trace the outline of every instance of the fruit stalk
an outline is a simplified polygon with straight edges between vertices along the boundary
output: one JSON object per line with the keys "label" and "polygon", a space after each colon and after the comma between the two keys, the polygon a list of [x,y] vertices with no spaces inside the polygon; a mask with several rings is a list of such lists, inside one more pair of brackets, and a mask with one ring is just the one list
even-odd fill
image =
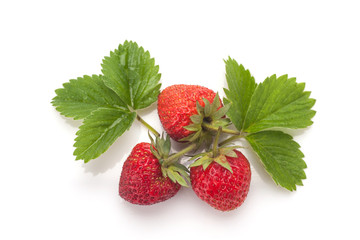
{"label": "fruit stalk", "polygon": [[152,127],[144,120],[138,115],[136,117],[139,122],[140,122],[153,133],[156,137],[160,137],[160,134]]}
{"label": "fruit stalk", "polygon": [[220,147],[232,142],[233,141],[240,138],[242,138],[245,136],[242,134],[238,134],[240,135],[236,135],[232,136],[225,140],[219,143],[219,147]]}
{"label": "fruit stalk", "polygon": [[218,129],[218,131],[213,144],[213,156],[214,158],[217,157],[218,153],[218,141],[222,131],[222,128],[221,125]]}
{"label": "fruit stalk", "polygon": [[[215,127],[208,123],[204,122],[203,121],[202,126],[206,129],[207,129],[211,131],[217,131],[220,129],[216,127]],[[233,135],[240,135],[240,132],[238,131],[224,128],[223,130],[222,128],[222,132],[225,133]]]}
{"label": "fruit stalk", "polygon": [[170,165],[174,163],[178,160],[178,158],[189,152],[193,150],[197,147],[197,144],[193,143],[195,144],[192,144],[178,152],[170,156],[166,159],[165,158],[164,164],[166,165]]}

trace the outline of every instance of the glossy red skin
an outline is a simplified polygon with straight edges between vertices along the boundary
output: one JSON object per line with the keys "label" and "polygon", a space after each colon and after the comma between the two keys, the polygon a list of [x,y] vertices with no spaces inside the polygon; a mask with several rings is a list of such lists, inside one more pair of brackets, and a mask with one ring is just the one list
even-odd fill
{"label": "glossy red skin", "polygon": [[173,197],[180,189],[180,185],[171,181],[168,177],[164,178],[161,171],[161,166],[158,159],[151,153],[150,144],[144,142],[136,145],[127,159],[124,163],[120,179],[119,188],[119,195],[128,202],[141,205],[149,205],[161,202]]}
{"label": "glossy red skin", "polygon": [[177,141],[194,133],[183,128],[183,127],[188,125],[192,123],[190,117],[195,114],[197,114],[196,106],[196,102],[199,101],[200,105],[203,106],[205,105],[202,99],[204,98],[208,100],[211,104],[216,96],[215,92],[205,87],[196,85],[188,85],[181,84],[177,85],[173,85],[166,88],[159,94],[158,99],[158,114],[161,122],[164,129],[171,138]]}
{"label": "glossy red skin", "polygon": [[240,206],[246,198],[249,190],[251,177],[250,165],[248,161],[242,153],[234,149],[238,157],[236,158],[226,157],[233,171],[233,174],[228,170],[217,163],[213,162],[209,165],[205,171],[204,171],[202,166],[192,167],[190,170],[190,176],[192,187],[198,197],[216,209],[223,211],[230,211]]}

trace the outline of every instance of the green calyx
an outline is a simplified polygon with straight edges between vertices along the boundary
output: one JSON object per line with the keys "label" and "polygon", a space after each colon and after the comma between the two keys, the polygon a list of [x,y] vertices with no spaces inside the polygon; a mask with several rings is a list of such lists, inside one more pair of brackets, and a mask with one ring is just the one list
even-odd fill
{"label": "green calyx", "polygon": [[189,170],[183,165],[178,162],[180,157],[186,153],[194,149],[196,145],[194,144],[190,145],[186,148],[179,152],[171,154],[171,144],[169,135],[165,136],[156,136],[155,142],[149,133],[149,136],[151,143],[150,149],[153,155],[158,159],[161,166],[161,170],[164,177],[169,177],[172,181],[181,185],[185,187],[189,187],[188,182],[190,182],[189,174]]}
{"label": "green calyx", "polygon": [[213,146],[211,151],[203,153],[196,155],[189,160],[196,160],[189,166],[191,167],[202,166],[204,171],[205,171],[210,164],[215,161],[217,163],[226,169],[233,173],[232,169],[230,165],[227,160],[227,157],[237,157],[237,155],[235,151],[233,151],[241,146],[219,147],[218,146],[218,142],[222,131],[222,127],[220,126],[217,132],[217,134],[214,141]]}
{"label": "green calyx", "polygon": [[203,98],[205,105],[201,106],[199,102],[196,103],[197,114],[192,115],[190,118],[192,123],[184,127],[187,130],[194,132],[190,135],[180,140],[183,141],[194,142],[200,145],[204,142],[207,147],[211,145],[213,137],[218,131],[221,126],[222,132],[235,135],[239,135],[241,133],[227,128],[231,123],[230,119],[224,117],[230,108],[230,104],[227,104],[221,107],[220,97],[217,93],[212,104],[207,99]]}

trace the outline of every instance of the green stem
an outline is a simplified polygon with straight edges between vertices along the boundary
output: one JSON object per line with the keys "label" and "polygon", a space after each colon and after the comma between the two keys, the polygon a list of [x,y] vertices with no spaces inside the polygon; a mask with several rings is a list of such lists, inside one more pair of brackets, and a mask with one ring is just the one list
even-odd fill
{"label": "green stem", "polygon": [[[220,129],[216,127],[215,127],[208,123],[203,122],[202,124],[202,128],[203,127],[208,130],[216,132]],[[240,135],[240,132],[238,131],[225,128],[221,130],[223,131],[221,132],[234,135]]]}
{"label": "green stem", "polygon": [[138,115],[137,116],[137,120],[140,122],[154,134],[155,136],[160,137],[160,134],[152,127],[146,122]]}
{"label": "green stem", "polygon": [[243,135],[239,134],[241,135],[236,135],[228,138],[228,139],[225,140],[220,143],[219,142],[219,146],[222,146],[231,142],[237,139],[242,138],[245,136]]}
{"label": "green stem", "polygon": [[222,129],[221,125],[218,129],[218,131],[213,144],[213,156],[214,158],[218,156],[218,144],[219,138],[221,134],[222,130]]}
{"label": "green stem", "polygon": [[177,153],[170,156],[166,159],[164,160],[167,166],[168,165],[169,165],[177,161],[178,158],[191,151],[198,145],[194,143],[195,144],[192,144],[178,152]]}

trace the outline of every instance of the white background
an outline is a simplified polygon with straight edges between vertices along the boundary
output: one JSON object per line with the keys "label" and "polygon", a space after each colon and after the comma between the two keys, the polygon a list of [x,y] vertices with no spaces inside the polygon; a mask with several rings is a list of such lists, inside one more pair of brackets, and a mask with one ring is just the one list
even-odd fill
{"label": "white background", "polygon": [[[195,239],[317,239],[359,239],[359,173],[360,169],[359,144],[359,117],[360,17],[358,1],[180,1],[62,1],[0,1],[0,96],[1,102],[0,229],[0,239]],[[248,197],[241,207],[231,212],[223,213],[212,208],[195,196],[191,189],[182,189],[174,198],[156,205],[145,207],[128,204],[118,196],[118,182],[123,162],[135,144],[147,140],[147,130],[137,122],[100,157],[87,164],[74,160],[72,145],[80,122],[62,117],[50,104],[54,91],[70,79],[85,75],[100,74],[102,58],[127,39],[135,41],[149,51],[160,67],[163,87],[178,83],[204,85],[224,95],[222,89],[225,85],[224,59],[230,56],[249,69],[258,82],[273,74],[297,77],[299,82],[306,82],[306,90],[312,91],[312,97],[316,99],[314,123],[310,128],[292,132],[305,155],[307,180],[296,192],[289,192],[275,185],[263,169],[256,156],[248,150],[244,151],[252,166],[252,181]],[[155,104],[140,113],[156,129],[161,129]]]}

